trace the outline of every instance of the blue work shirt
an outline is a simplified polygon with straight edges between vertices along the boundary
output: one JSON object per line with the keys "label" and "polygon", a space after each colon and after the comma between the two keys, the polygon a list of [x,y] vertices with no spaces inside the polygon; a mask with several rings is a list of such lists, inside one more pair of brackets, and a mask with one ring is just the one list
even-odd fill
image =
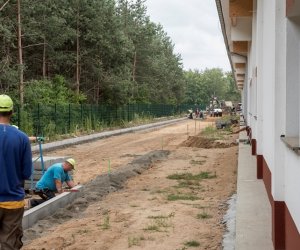
{"label": "blue work shirt", "polygon": [[71,180],[71,178],[68,173],[69,172],[65,172],[63,168],[62,163],[56,163],[48,168],[42,177],[37,183],[36,185],[36,189],[42,190],[47,188],[52,191],[56,192],[57,191],[55,183],[55,180],[59,180],[62,183],[66,181],[66,182]]}
{"label": "blue work shirt", "polygon": [[0,124],[0,202],[15,201],[20,201],[24,199],[25,194],[23,185],[24,180],[29,179],[31,175],[32,171],[32,156],[30,143],[27,135],[13,126],[6,124]]}

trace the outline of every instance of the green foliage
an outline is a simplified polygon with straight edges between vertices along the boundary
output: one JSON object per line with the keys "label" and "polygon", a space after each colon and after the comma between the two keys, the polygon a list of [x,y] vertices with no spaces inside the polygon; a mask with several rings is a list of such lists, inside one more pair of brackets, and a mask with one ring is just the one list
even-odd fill
{"label": "green foliage", "polygon": [[[25,90],[24,94],[25,105],[29,106],[41,104],[78,104],[85,103],[117,105],[119,106],[138,103],[149,104],[156,104],[167,103],[172,105],[187,104],[207,105],[211,96],[215,94],[221,100],[239,100],[240,96],[235,86],[232,75],[228,73],[223,73],[221,69],[207,69],[202,72],[196,71],[183,72],[181,56],[174,52],[174,45],[160,24],[153,23],[148,16],[144,0],[46,0],[42,1],[30,0],[22,0],[21,4],[22,28],[22,43],[23,47]],[[0,93],[10,93],[14,98],[17,105],[19,96],[18,79],[18,58],[16,30],[16,14],[15,1],[11,1],[1,12],[0,19]],[[93,130],[97,124],[92,120]]]}
{"label": "green foliage", "polygon": [[85,96],[82,94],[78,94],[78,95],[74,92],[68,89],[67,84],[62,76],[57,75],[51,80],[53,81],[47,80],[35,80],[28,82],[28,83],[25,89],[25,102],[30,105],[37,105],[41,103],[46,104],[58,104],[73,103],[77,103],[84,100]]}
{"label": "green foliage", "polygon": [[240,94],[236,87],[231,73],[226,73],[224,74],[222,70],[217,68],[207,69],[201,72],[197,71],[198,70],[185,72],[185,79],[187,84],[185,101],[186,103],[201,104],[208,104],[212,96],[217,96],[219,100],[227,100],[236,101],[240,100]]}
{"label": "green foliage", "polygon": [[[21,0],[23,59],[24,57],[25,99],[25,104],[76,103],[106,103],[116,105],[121,105],[129,103],[167,103],[176,104],[181,103],[184,97],[184,82],[181,58],[173,52],[173,44],[160,25],[151,22],[147,14],[144,0],[100,0],[96,1],[84,0],[46,0],[42,1],[30,0]],[[1,12],[0,25],[0,92],[12,93],[18,98],[18,56],[16,47],[17,41],[15,29],[16,25],[16,10],[14,2],[10,2]]]}

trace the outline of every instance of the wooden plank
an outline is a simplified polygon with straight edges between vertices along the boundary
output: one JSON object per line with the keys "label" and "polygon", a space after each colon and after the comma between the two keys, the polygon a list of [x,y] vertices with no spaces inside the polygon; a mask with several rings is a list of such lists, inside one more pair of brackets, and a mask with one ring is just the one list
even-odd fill
{"label": "wooden plank", "polygon": [[248,41],[233,41],[233,52],[236,53],[248,53]]}
{"label": "wooden plank", "polygon": [[229,9],[229,16],[232,17],[251,17],[253,14],[253,0],[230,0]]}
{"label": "wooden plank", "polygon": [[235,63],[235,68],[245,68],[246,67],[246,63]]}

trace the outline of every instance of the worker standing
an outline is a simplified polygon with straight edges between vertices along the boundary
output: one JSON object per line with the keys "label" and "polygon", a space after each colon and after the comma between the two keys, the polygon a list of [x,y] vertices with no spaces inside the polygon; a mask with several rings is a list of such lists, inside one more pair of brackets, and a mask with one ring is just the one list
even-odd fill
{"label": "worker standing", "polygon": [[10,125],[10,121],[13,111],[13,101],[8,95],[0,95],[0,249],[4,250],[13,249],[20,249],[23,245],[22,240],[23,232],[22,225],[22,221],[24,210],[24,201],[25,193],[23,185],[24,181],[25,180],[30,178],[32,171],[32,154],[29,140],[27,135],[21,131]]}

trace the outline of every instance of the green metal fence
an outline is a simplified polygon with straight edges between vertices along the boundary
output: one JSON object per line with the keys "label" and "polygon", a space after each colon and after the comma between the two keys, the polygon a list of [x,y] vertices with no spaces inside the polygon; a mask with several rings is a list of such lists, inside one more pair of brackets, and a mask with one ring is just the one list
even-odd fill
{"label": "green metal fence", "polygon": [[107,105],[70,104],[60,105],[44,105],[40,104],[36,106],[26,106],[22,109],[15,107],[15,113],[13,119],[13,124],[16,124],[22,130],[31,135],[48,136],[67,134],[76,131],[97,131],[104,127],[117,126],[137,119],[150,118],[155,118],[179,115],[187,112],[188,109],[204,109],[203,105],[188,105],[148,104],[131,104],[119,106]]}

